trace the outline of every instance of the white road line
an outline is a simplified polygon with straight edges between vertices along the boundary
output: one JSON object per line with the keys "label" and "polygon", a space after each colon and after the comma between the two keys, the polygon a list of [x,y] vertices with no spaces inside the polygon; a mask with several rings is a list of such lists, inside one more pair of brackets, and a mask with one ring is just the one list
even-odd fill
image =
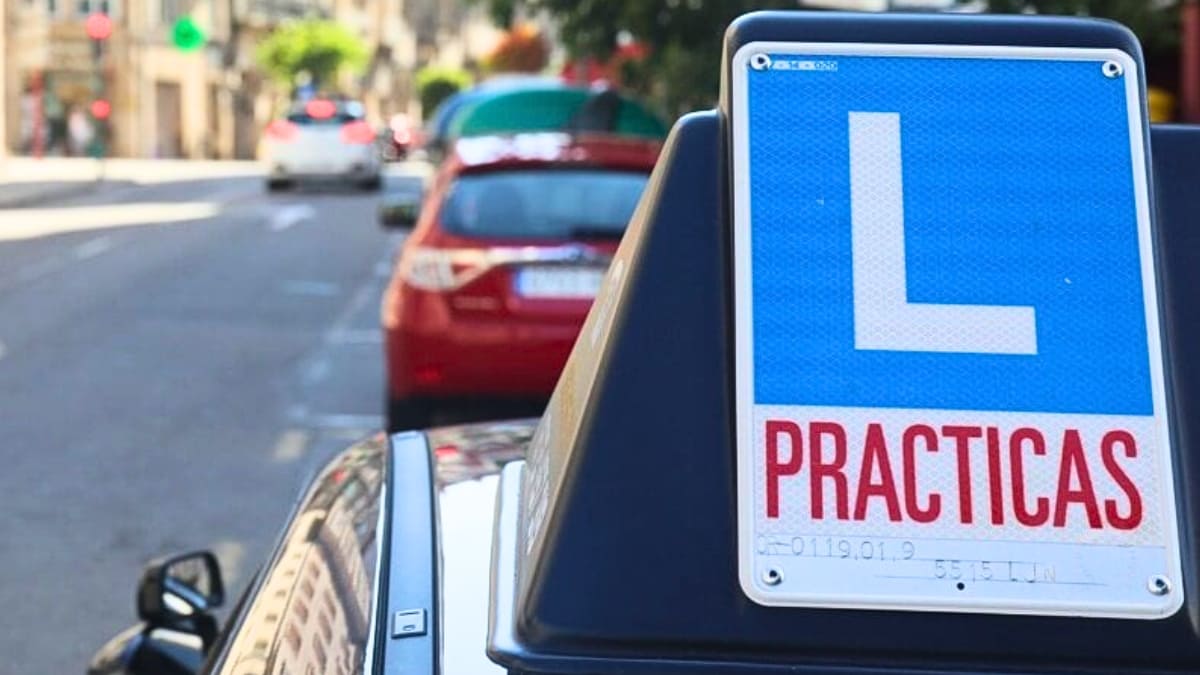
{"label": "white road line", "polygon": [[276,442],[272,454],[272,458],[275,462],[284,463],[294,461],[302,457],[308,446],[310,436],[308,432],[300,429],[288,429],[282,433]]}
{"label": "white road line", "polygon": [[8,349],[4,342],[0,340],[0,359],[2,359],[8,354]]}
{"label": "white road line", "polygon": [[349,326],[355,316],[371,299],[373,295],[378,289],[377,285],[374,280],[370,280],[360,286],[326,333],[325,342],[333,342],[332,336],[350,331]]}
{"label": "white road line", "polygon": [[280,208],[274,211],[268,221],[268,227],[271,231],[278,232],[288,229],[301,222],[312,218],[316,214],[316,210],[309,204],[292,204]]}
{"label": "white road line", "polygon": [[319,359],[308,366],[304,371],[302,375],[303,382],[307,385],[314,385],[326,379],[331,371],[331,363],[326,359]]}
{"label": "white road line", "polygon": [[245,547],[242,543],[231,540],[221,540],[212,544],[210,549],[217,557],[220,563],[224,584],[229,588],[236,588],[242,579],[243,565],[245,558]]}
{"label": "white road line", "polygon": [[335,296],[339,290],[339,285],[332,282],[328,282],[308,280],[289,280],[281,283],[281,289],[286,293],[298,295],[305,295],[327,297]]}
{"label": "white road line", "polygon": [[73,248],[73,255],[78,260],[85,260],[99,255],[111,249],[113,245],[111,238],[107,236],[102,236],[90,240]]}
{"label": "white road line", "polygon": [[19,282],[28,282],[33,281],[57,269],[61,264],[61,260],[57,257],[50,257],[24,267],[18,271],[17,276]]}
{"label": "white road line", "polygon": [[309,417],[307,421],[310,427],[321,429],[353,429],[360,430],[364,433],[380,429],[383,421],[381,415],[347,414],[322,414]]}
{"label": "white road line", "polygon": [[349,345],[372,344],[382,344],[382,335],[380,330],[376,329],[347,329],[327,334],[326,341],[330,344]]}

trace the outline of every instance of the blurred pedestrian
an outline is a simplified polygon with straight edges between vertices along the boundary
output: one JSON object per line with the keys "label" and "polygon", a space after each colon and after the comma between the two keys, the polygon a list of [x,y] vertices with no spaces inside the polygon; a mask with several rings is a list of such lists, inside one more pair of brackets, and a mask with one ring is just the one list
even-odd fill
{"label": "blurred pedestrian", "polygon": [[94,129],[91,121],[81,107],[76,106],[72,108],[68,118],[69,154],[76,156],[83,156],[87,154],[90,145],[94,137]]}

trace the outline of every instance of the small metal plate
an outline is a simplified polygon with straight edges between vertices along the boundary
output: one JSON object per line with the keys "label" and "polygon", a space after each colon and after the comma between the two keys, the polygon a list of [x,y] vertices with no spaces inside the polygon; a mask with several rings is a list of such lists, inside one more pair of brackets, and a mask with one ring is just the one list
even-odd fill
{"label": "small metal plate", "polygon": [[393,638],[402,638],[426,635],[426,609],[409,609],[395,612],[393,616],[392,630],[391,634]]}

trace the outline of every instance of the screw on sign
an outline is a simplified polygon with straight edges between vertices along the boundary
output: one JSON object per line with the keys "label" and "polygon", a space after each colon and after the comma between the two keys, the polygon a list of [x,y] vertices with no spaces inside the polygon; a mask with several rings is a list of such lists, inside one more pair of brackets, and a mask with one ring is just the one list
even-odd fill
{"label": "screw on sign", "polygon": [[93,40],[99,41],[108,39],[112,33],[112,21],[107,15],[101,12],[94,12],[88,16],[85,22],[85,30],[88,37]]}
{"label": "screw on sign", "polygon": [[199,26],[191,17],[186,16],[177,20],[172,27],[172,44],[181,51],[188,52],[195,51],[203,47],[207,40],[206,36]]}

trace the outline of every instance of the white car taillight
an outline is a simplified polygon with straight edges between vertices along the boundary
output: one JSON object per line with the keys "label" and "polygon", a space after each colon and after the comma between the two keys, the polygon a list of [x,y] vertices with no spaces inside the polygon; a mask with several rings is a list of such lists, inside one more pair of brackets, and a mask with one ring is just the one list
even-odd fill
{"label": "white car taillight", "polygon": [[406,283],[415,288],[431,291],[444,291],[453,290],[462,286],[484,273],[491,265],[487,251],[479,249],[445,249],[422,247],[409,249],[402,255],[399,265],[399,274]]}

